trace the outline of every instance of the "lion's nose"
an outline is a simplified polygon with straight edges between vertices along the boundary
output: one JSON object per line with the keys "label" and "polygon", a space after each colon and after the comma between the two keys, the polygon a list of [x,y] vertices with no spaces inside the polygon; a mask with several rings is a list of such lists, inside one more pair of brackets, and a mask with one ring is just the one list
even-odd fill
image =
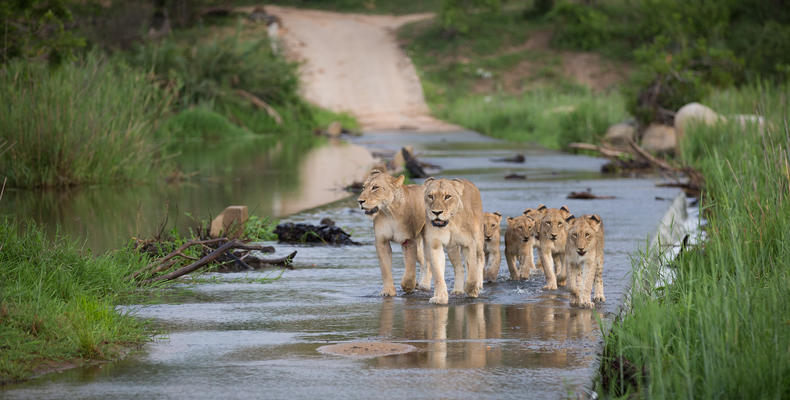
{"label": "lion's nose", "polygon": [[360,206],[364,204],[365,200],[358,200],[358,202],[360,205]]}
{"label": "lion's nose", "polygon": [[432,213],[436,216],[440,216],[438,215],[442,214],[442,211],[432,211]]}
{"label": "lion's nose", "polygon": [[551,239],[553,240],[557,238],[557,235],[555,234],[551,234]]}

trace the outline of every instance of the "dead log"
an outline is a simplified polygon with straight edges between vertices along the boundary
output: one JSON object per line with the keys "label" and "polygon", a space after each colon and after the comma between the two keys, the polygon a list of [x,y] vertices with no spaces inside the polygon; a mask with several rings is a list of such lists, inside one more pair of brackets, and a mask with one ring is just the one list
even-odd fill
{"label": "dead log", "polygon": [[411,178],[427,178],[428,174],[424,170],[417,159],[406,149],[402,147],[401,152],[405,162],[405,167],[408,172]]}
{"label": "dead log", "polygon": [[282,118],[276,110],[267,103],[255,95],[242,89],[236,89],[237,93],[248,100],[254,105],[260,109],[265,110],[268,115],[273,118],[278,125],[281,125],[283,122]]}
{"label": "dead log", "polygon": [[525,156],[522,154],[516,154],[516,155],[512,157],[493,159],[490,161],[499,162],[523,163],[525,162]]}
{"label": "dead log", "polygon": [[150,278],[143,281],[144,284],[148,284],[160,281],[176,279],[181,276],[194,271],[206,265],[217,258],[231,248],[241,243],[234,240],[226,243],[221,246],[206,256],[197,261],[168,274],[157,277]]}
{"label": "dead log", "polygon": [[616,197],[614,196],[599,196],[595,195],[590,192],[586,191],[582,191],[584,192],[571,192],[567,197],[567,199],[613,199]]}
{"label": "dead log", "polygon": [[191,240],[181,246],[167,255],[154,261],[154,262],[135,272],[131,275],[131,279],[135,279],[145,272],[155,267],[160,266],[151,272],[154,273],[164,270],[163,265],[167,267],[172,266],[177,260],[167,263],[170,260],[177,256],[180,256],[185,258],[194,259],[194,258],[186,256],[181,253],[185,250],[194,245],[206,245],[229,240],[226,238],[215,238],[217,239],[201,240]]}
{"label": "dead log", "polygon": [[625,152],[612,148],[605,146],[589,144],[590,143],[580,143],[576,142],[568,144],[568,147],[572,149],[583,150],[595,151],[607,158],[618,158],[630,155],[630,153]]}
{"label": "dead log", "polygon": [[262,258],[252,259],[246,262],[251,265],[254,264],[257,268],[261,268],[265,266],[281,266],[285,267],[289,269],[293,269],[292,262],[298,251],[293,251],[288,255],[283,257],[275,258]]}

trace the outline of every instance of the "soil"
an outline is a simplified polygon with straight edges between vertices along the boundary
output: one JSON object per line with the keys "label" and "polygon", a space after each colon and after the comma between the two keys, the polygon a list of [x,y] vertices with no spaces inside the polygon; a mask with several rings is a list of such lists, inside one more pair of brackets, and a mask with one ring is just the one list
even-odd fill
{"label": "soil", "polygon": [[266,12],[278,16],[283,23],[278,35],[284,42],[288,58],[301,62],[300,73],[303,95],[307,100],[322,107],[338,112],[347,112],[356,117],[364,131],[395,130],[442,131],[460,130],[457,126],[433,118],[425,101],[419,77],[411,61],[397,44],[395,32],[401,25],[434,16],[429,13],[397,16],[352,14],[271,6],[265,6]]}
{"label": "soil", "polygon": [[352,357],[376,357],[409,353],[418,349],[413,346],[399,343],[381,342],[349,342],[323,346],[318,348],[318,351],[324,354],[328,354]]}

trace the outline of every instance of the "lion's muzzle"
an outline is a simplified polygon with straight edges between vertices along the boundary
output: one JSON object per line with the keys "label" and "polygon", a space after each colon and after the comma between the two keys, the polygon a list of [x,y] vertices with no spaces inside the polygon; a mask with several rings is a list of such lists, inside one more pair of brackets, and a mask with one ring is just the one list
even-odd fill
{"label": "lion's muzzle", "polygon": [[443,227],[447,226],[448,222],[449,221],[438,219],[439,218],[431,220],[431,224],[436,227]]}
{"label": "lion's muzzle", "polygon": [[586,251],[581,249],[577,249],[577,254],[581,255],[579,256],[583,256],[588,252]]}
{"label": "lion's muzzle", "polygon": [[379,210],[378,206],[376,206],[371,209],[367,210],[369,209],[362,208],[364,211],[366,215],[371,215],[376,214]]}

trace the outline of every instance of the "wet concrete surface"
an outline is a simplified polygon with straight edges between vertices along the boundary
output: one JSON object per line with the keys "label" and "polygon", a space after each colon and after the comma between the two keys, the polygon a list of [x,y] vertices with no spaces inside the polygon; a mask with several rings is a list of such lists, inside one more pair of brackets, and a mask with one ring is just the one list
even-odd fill
{"label": "wet concrete surface", "polygon": [[[364,245],[335,247],[277,245],[278,256],[297,249],[296,269],[285,272],[279,280],[263,285],[252,280],[278,275],[278,271],[213,274],[211,283],[187,285],[189,292],[162,304],[121,306],[121,310],[151,320],[168,332],[123,361],[50,375],[0,391],[0,398],[201,398],[486,399],[575,397],[588,391],[595,373],[601,337],[593,310],[570,308],[567,290],[545,291],[542,274],[522,282],[507,281],[508,272],[503,258],[498,282],[486,285],[478,300],[451,295],[449,306],[428,305],[428,291],[388,298],[377,297],[381,283],[373,241],[372,224],[350,200],[291,216],[287,221],[315,223],[328,216]],[[630,254],[644,248],[670,203],[655,198],[675,198],[677,190],[655,187],[653,179],[609,178],[598,173],[602,159],[564,154],[500,142],[471,133],[413,135],[398,132],[365,135],[354,142],[372,148],[394,150],[411,143],[420,159],[445,167],[440,176],[469,178],[479,186],[485,210],[513,216],[541,202],[555,208],[565,203],[575,214],[598,213],[606,225],[604,280],[607,302],[597,307],[604,318],[613,318],[629,285]],[[320,346],[355,341],[397,342],[415,346],[417,351],[398,355],[364,358],[351,358],[319,353]],[[568,192],[589,189],[595,194],[617,196],[608,200],[567,200]],[[398,283],[404,269],[399,246],[393,246],[395,279]],[[508,164],[490,161],[518,153],[527,156],[524,164]],[[506,181],[503,176],[514,172],[528,175],[525,181]]]}

